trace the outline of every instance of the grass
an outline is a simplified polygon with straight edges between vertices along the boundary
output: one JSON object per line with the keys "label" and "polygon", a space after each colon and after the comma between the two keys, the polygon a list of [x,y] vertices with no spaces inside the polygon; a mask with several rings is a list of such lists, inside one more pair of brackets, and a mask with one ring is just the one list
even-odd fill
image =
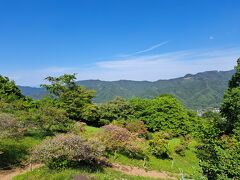
{"label": "grass", "polygon": [[[180,139],[178,138],[173,138],[175,139],[169,140],[169,148],[172,154],[172,159],[160,159],[148,153],[148,158],[149,158],[146,164],[148,170],[152,170],[165,171],[176,174],[176,173],[179,174],[183,173],[185,176],[193,178],[194,177],[200,177],[201,173],[199,165],[199,161],[195,153],[195,146],[197,143],[196,141],[192,141],[189,145],[189,149],[185,151],[185,156],[181,156],[179,155],[174,152],[174,147],[180,143]],[[117,158],[115,160],[113,156],[110,156],[110,160],[113,162],[116,162],[121,164],[128,165],[136,166],[142,168],[143,168],[144,161],[127,157],[121,154],[118,154]]]}
{"label": "grass", "polygon": [[[193,140],[189,145],[189,147],[186,151],[184,156],[177,155],[174,151],[174,147],[180,143],[180,138],[175,138],[168,141],[172,159],[159,159],[147,152],[148,159],[146,165],[148,170],[153,170],[164,171],[169,172],[169,174],[179,174],[183,173],[185,177],[197,179],[201,177],[201,173],[199,165],[199,161],[196,156],[195,149],[197,142]],[[81,174],[89,177],[93,177],[97,179],[150,179],[148,178],[132,177],[113,170],[109,168],[104,168],[103,171],[91,171],[88,169],[68,169],[57,171],[50,170],[45,167],[27,173],[14,178],[16,180],[29,180],[38,179],[42,180],[49,179],[65,179],[72,179],[75,175]],[[139,159],[134,159],[118,153],[116,160],[111,154],[109,160],[120,164],[139,167],[139,168],[143,168],[144,161]],[[18,142],[7,142],[10,144],[17,144],[23,146],[28,149],[42,141],[41,137],[34,135],[26,137]],[[101,131],[101,129],[96,127],[86,126],[84,134],[85,137],[92,137]],[[147,147],[147,142],[141,142],[141,146]],[[28,155],[23,153],[24,156]]]}
{"label": "grass", "polygon": [[50,180],[48,179],[55,180],[69,180],[73,179],[73,177],[80,175],[86,176],[87,177],[91,179],[106,180],[118,180],[122,179],[133,180],[152,180],[152,178],[148,178],[136,176],[130,176],[114,170],[110,168],[105,168],[102,170],[92,171],[92,170],[88,168],[78,169],[66,169],[59,171],[54,170],[50,170],[46,167],[41,167],[43,168],[36,169],[30,172],[25,173],[25,174],[14,177],[13,180]]}
{"label": "grass", "polygon": [[90,126],[86,126],[85,129],[87,131],[84,132],[84,136],[89,137],[91,137],[95,135],[100,132],[101,132],[101,128],[98,128]]}
{"label": "grass", "polygon": [[0,141],[0,145],[1,149],[4,153],[0,155],[1,161],[0,168],[2,168],[6,169],[21,165],[22,163],[23,165],[25,160],[26,161],[29,154],[30,149],[34,146],[40,143],[42,139],[42,137],[41,137],[36,134],[29,134],[28,136],[24,137],[21,139],[4,139]]}

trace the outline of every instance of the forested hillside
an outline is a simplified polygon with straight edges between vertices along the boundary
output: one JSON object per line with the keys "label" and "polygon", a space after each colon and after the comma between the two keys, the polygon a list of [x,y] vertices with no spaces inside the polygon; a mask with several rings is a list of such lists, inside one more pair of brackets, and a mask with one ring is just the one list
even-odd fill
{"label": "forested hillside", "polygon": [[[161,94],[173,94],[179,98],[183,103],[183,104],[189,108],[196,109],[200,109],[210,107],[219,107],[221,101],[223,97],[223,94],[227,87],[228,82],[235,70],[229,71],[211,71],[199,73],[194,75],[188,74],[183,77],[167,80],[159,80],[154,82],[146,81],[133,81],[127,80],[111,81],[89,80],[82,81],[78,81],[78,84],[88,87],[88,88],[96,90],[96,96],[94,99],[95,102],[100,103],[108,101],[113,99],[114,97],[119,96],[126,98],[131,98],[135,96],[145,98],[152,98]],[[37,99],[47,93],[43,89],[37,88],[25,87],[19,86],[24,95],[33,97],[33,98]]]}

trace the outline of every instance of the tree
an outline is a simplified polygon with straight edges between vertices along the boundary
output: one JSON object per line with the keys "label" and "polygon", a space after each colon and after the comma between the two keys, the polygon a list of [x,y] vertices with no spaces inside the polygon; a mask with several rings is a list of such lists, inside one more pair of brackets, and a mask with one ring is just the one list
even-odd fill
{"label": "tree", "polygon": [[44,98],[44,99],[37,101],[35,101],[35,107],[24,111],[18,111],[16,114],[18,120],[22,122],[30,129],[36,129],[44,132],[50,134],[52,134],[60,132],[64,132],[68,131],[70,126],[72,122],[67,116],[66,110],[55,106],[53,100],[48,98]]}
{"label": "tree", "polygon": [[157,131],[161,130],[166,131],[171,131],[175,133],[175,135],[184,135],[192,131],[191,126],[193,123],[194,125],[195,119],[190,117],[188,113],[188,112],[176,98],[171,95],[162,95],[152,99],[133,99],[131,102],[135,110],[134,115],[136,119],[140,119],[144,121],[150,131]]}
{"label": "tree", "polygon": [[200,160],[200,165],[202,168],[205,175],[210,179],[235,179],[240,178],[240,137],[240,86],[240,59],[238,59],[236,68],[236,73],[232,77],[232,78],[229,82],[229,86],[227,90],[224,95],[223,101],[221,105],[221,114],[223,118],[217,116],[212,114],[208,114],[207,118],[209,119],[208,124],[203,129],[204,133],[202,135],[202,145],[198,149],[198,156]]}
{"label": "tree", "polygon": [[133,108],[129,101],[125,99],[120,97],[117,97],[111,101],[104,103],[99,106],[99,111],[100,121],[103,122],[111,122],[114,120],[124,120],[128,119],[132,114],[133,116]]}
{"label": "tree", "polygon": [[229,89],[236,88],[236,87],[240,87],[240,57],[237,61],[237,66],[235,68],[236,71],[235,74],[234,74],[229,82]]}
{"label": "tree", "polygon": [[23,99],[24,97],[21,92],[19,88],[16,85],[14,81],[9,80],[9,79],[10,78],[6,77],[0,75],[0,100],[3,100],[9,102],[20,99]]}
{"label": "tree", "polygon": [[222,116],[226,118],[226,133],[232,133],[233,129],[240,126],[240,57],[237,61],[237,66],[235,67],[236,73],[234,74],[229,82],[229,87],[227,91],[225,92],[223,101],[221,107],[221,112]]}
{"label": "tree", "polygon": [[88,105],[92,103],[92,99],[95,95],[95,91],[86,89],[85,87],[80,86],[75,82],[76,76],[76,74],[71,75],[67,74],[65,74],[59,77],[49,77],[45,78],[50,82],[50,85],[46,84],[40,85],[45,88],[53,95],[52,98],[53,98],[58,102],[58,106],[66,110],[67,113],[69,118],[75,120],[84,120],[83,113],[84,108]]}

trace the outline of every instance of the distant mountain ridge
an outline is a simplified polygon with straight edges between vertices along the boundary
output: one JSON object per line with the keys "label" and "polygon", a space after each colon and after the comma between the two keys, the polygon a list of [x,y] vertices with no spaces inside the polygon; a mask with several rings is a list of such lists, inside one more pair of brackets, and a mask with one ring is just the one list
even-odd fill
{"label": "distant mountain ridge", "polygon": [[[177,97],[189,108],[196,109],[200,109],[210,107],[219,107],[221,101],[225,90],[226,90],[229,80],[233,74],[234,70],[228,71],[208,71],[195,74],[188,74],[183,77],[166,80],[160,80],[152,82],[148,81],[140,81],[126,80],[112,81],[90,80],[85,80],[76,82],[81,85],[86,86],[87,88],[96,90],[96,96],[94,100],[95,102],[99,103],[111,100],[112,99],[117,96],[128,98],[137,97],[147,98],[151,98],[157,96],[161,94],[173,94]],[[19,86],[24,95],[32,97],[36,99],[40,98],[47,93],[44,89],[40,88],[35,88],[29,87]]]}

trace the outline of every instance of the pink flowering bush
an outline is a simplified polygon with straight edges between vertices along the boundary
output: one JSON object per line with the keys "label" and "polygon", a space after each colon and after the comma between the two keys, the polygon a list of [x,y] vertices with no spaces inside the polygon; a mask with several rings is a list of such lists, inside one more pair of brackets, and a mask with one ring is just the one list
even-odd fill
{"label": "pink flowering bush", "polygon": [[45,163],[48,167],[53,169],[69,167],[73,166],[77,166],[81,163],[94,164],[99,164],[104,163],[105,159],[103,158],[103,154],[105,147],[96,142],[89,142],[77,135],[71,134],[60,134],[52,138],[49,138],[45,140],[38,146],[33,150],[32,156],[34,161]]}
{"label": "pink flowering bush", "polygon": [[0,116],[0,138],[14,137],[18,137],[24,133],[25,129],[13,116],[5,113],[1,113]]}
{"label": "pink flowering bush", "polygon": [[111,125],[102,126],[103,130],[99,135],[98,137],[99,141],[103,143],[106,148],[107,151],[112,152],[117,152],[125,154],[132,157],[138,157],[142,156],[143,152],[139,145],[138,146],[139,138],[137,138],[136,134],[132,133],[125,128],[124,128],[110,124]]}
{"label": "pink flowering bush", "polygon": [[140,137],[147,137],[147,133],[148,133],[147,129],[143,121],[135,120],[136,121],[131,121],[126,124],[126,129],[133,133],[135,133]]}

